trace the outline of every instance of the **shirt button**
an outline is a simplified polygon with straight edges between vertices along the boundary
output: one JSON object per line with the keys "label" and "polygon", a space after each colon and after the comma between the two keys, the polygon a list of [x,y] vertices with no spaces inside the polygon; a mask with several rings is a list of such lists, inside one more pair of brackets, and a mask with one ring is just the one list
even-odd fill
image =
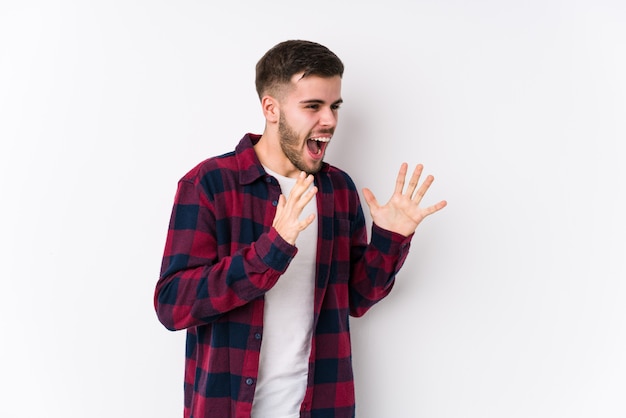
{"label": "shirt button", "polygon": [[245,382],[248,385],[252,385],[253,383],[253,379],[251,378],[247,378]]}
{"label": "shirt button", "polygon": [[258,340],[262,339],[261,338],[261,333],[255,333],[254,338]]}
{"label": "shirt button", "polygon": [[265,181],[268,183],[271,183],[272,181],[271,177],[266,177]]}
{"label": "shirt button", "polygon": [[276,207],[278,205],[278,201],[276,200],[275,199],[272,203],[272,205]]}

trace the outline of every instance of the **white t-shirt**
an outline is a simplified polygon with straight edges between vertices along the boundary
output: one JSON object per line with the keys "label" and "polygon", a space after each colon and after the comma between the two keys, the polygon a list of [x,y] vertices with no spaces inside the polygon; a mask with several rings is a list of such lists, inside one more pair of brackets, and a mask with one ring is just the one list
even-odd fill
{"label": "white t-shirt", "polygon": [[[318,230],[316,198],[314,197],[304,209],[300,220],[312,213],[316,214],[315,221],[300,233],[296,241],[298,251],[286,271],[280,278],[274,287],[265,294],[265,301],[262,342],[260,354],[259,373],[252,408],[252,418],[299,418],[300,406],[304,398],[307,385],[309,360],[312,334],[315,283],[316,253]],[[266,168],[266,171],[277,179],[286,198],[297,180],[281,176]]]}

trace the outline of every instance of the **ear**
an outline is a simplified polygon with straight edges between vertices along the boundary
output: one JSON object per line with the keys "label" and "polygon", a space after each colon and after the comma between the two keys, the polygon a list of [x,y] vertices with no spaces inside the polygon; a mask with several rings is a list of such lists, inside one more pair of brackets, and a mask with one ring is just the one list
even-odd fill
{"label": "ear", "polygon": [[277,123],[279,119],[280,111],[278,100],[272,96],[266,95],[261,100],[262,110],[265,118],[268,123]]}

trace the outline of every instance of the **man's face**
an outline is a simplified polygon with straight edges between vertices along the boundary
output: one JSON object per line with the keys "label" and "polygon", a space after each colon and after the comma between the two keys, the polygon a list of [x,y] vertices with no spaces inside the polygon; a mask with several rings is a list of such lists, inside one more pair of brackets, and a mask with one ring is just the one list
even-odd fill
{"label": "man's face", "polygon": [[292,78],[292,88],[280,102],[279,132],[281,147],[285,155],[297,170],[312,173],[319,171],[328,145],[336,127],[339,107],[342,102],[341,95],[341,78],[337,76],[326,78],[315,76],[310,76],[303,78],[300,73]]}

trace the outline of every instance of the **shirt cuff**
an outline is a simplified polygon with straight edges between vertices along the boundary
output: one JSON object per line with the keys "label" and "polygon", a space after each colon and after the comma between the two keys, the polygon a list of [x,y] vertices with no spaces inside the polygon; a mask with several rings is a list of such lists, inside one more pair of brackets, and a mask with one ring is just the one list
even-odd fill
{"label": "shirt cuff", "polygon": [[282,273],[286,270],[289,264],[297,252],[297,248],[283,239],[274,228],[271,228],[269,232],[261,235],[255,244],[257,253],[263,262],[269,267]]}
{"label": "shirt cuff", "polygon": [[400,254],[407,251],[410,246],[411,241],[415,233],[413,233],[406,237],[398,233],[384,229],[375,224],[372,224],[372,235],[371,244],[382,252],[388,254]]}

